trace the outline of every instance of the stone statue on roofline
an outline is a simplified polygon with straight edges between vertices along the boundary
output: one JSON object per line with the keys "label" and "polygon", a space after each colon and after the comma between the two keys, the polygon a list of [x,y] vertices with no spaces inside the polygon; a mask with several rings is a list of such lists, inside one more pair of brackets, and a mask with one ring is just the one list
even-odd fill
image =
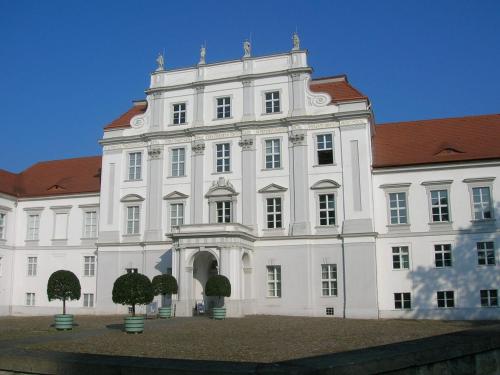
{"label": "stone statue on roofline", "polygon": [[294,32],[292,38],[293,43],[293,47],[292,50],[299,50],[300,48],[300,40],[297,32]]}
{"label": "stone statue on roofline", "polygon": [[243,58],[244,57],[250,57],[251,55],[251,45],[249,41],[247,40],[245,40],[243,44],[244,54]]}
{"label": "stone statue on roofline", "polygon": [[163,71],[164,69],[164,58],[162,53],[159,53],[157,59],[156,57],[157,66],[158,64],[156,71]]}
{"label": "stone statue on roofline", "polygon": [[206,48],[203,44],[200,49],[200,57],[199,64],[205,64],[206,62],[205,58],[206,56]]}

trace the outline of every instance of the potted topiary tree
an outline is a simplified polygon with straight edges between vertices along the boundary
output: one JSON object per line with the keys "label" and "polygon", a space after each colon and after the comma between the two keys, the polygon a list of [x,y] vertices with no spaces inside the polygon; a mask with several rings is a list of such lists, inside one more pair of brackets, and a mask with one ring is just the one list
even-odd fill
{"label": "potted topiary tree", "polygon": [[71,330],[73,326],[73,322],[74,318],[72,314],[66,314],[66,300],[76,300],[80,299],[81,293],[81,288],[80,283],[76,275],[70,271],[64,270],[57,270],[49,278],[47,286],[47,294],[49,301],[56,299],[63,300],[63,314],[55,314],[55,328],[58,330]]}
{"label": "potted topiary tree", "polygon": [[176,294],[178,290],[178,285],[176,279],[171,275],[165,274],[161,274],[163,275],[158,275],[153,278],[152,281],[153,290],[155,295],[162,295],[162,307],[159,308],[159,318],[170,318],[172,315],[172,311],[171,306],[163,306],[165,299],[166,295]]}
{"label": "potted topiary tree", "polygon": [[154,297],[152,285],[148,277],[139,273],[127,273],[116,279],[112,291],[112,299],[114,303],[131,306],[132,316],[127,316],[125,319],[125,332],[130,333],[142,333],[144,329],[144,316],[135,316],[135,305],[143,305],[151,303]]}
{"label": "potted topiary tree", "polygon": [[212,309],[212,313],[213,319],[219,320],[221,319],[225,319],[226,313],[226,309],[223,302],[223,297],[230,297],[231,293],[231,286],[230,282],[228,278],[222,275],[214,275],[208,279],[205,288],[205,296],[214,296],[218,297],[217,306]]}

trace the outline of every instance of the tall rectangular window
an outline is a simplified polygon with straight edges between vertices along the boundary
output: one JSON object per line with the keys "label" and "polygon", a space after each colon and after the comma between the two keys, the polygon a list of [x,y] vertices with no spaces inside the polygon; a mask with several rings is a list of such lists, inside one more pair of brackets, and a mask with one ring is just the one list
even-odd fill
{"label": "tall rectangular window", "polygon": [[170,205],[170,222],[171,228],[175,226],[178,226],[184,224],[184,204],[182,203],[174,203]]}
{"label": "tall rectangular window", "polygon": [[38,214],[32,214],[28,216],[27,240],[37,240],[39,239],[39,235],[40,215]]}
{"label": "tall rectangular window", "polygon": [[280,139],[271,139],[265,141],[265,165],[266,169],[272,169],[281,167],[281,152]]}
{"label": "tall rectangular window", "polygon": [[333,164],[333,138],[332,134],[322,134],[317,136],[317,161],[319,165]]}
{"label": "tall rectangular window", "polygon": [[131,180],[140,180],[141,178],[142,162],[142,154],[143,153],[139,152],[128,153],[129,157],[129,170],[128,179]]}
{"label": "tall rectangular window", "polygon": [[6,214],[4,213],[0,213],[0,239],[4,239],[6,234]]}
{"label": "tall rectangular window", "polygon": [[322,275],[321,273],[322,289],[322,296],[337,296],[337,264],[322,264],[321,267]]}
{"label": "tall rectangular window", "polygon": [[396,247],[392,247],[392,257],[393,269],[409,269],[409,250],[408,246],[394,246]]}
{"label": "tall rectangular window", "polygon": [[217,113],[217,117],[218,119],[227,118],[231,117],[231,101],[230,97],[223,97],[221,98],[217,98],[217,103],[216,107]]}
{"label": "tall rectangular window", "polygon": [[492,217],[491,199],[490,192],[490,187],[477,187],[472,189],[473,200],[474,220],[480,220],[491,219]]}
{"label": "tall rectangular window", "polygon": [[395,309],[401,310],[404,309],[411,309],[411,293],[406,292],[404,293],[394,293],[394,303]]}
{"label": "tall rectangular window", "polygon": [[280,112],[280,102],[279,91],[274,91],[276,92],[269,92],[265,93],[265,101],[266,113],[275,113]]}
{"label": "tall rectangular window", "polygon": [[452,308],[455,306],[454,295],[454,291],[438,291],[437,294],[437,302],[438,308]]}
{"label": "tall rectangular window", "polygon": [[37,274],[37,257],[28,257],[27,270],[27,275],[30,276],[36,276]]}
{"label": "tall rectangular window", "polygon": [[86,307],[94,307],[94,294],[90,293],[84,293],[83,296],[83,306]]}
{"label": "tall rectangular window", "polygon": [[185,124],[186,122],[186,104],[184,103],[180,103],[178,104],[174,104],[173,107],[173,123],[174,125]]}
{"label": "tall rectangular window", "polygon": [[495,265],[496,261],[495,260],[495,255],[494,242],[489,241],[487,242],[477,242],[477,247],[478,265]]}
{"label": "tall rectangular window", "polygon": [[498,307],[498,291],[494,289],[490,289],[492,290],[480,290],[480,296],[481,306],[484,307]]}
{"label": "tall rectangular window", "polygon": [[436,268],[452,267],[452,260],[451,245],[449,244],[437,244],[439,245],[434,245],[435,253],[435,264]]}
{"label": "tall rectangular window", "polygon": [[139,230],[140,218],[140,210],[139,206],[130,206],[128,207],[127,208],[127,234],[138,234],[140,229]]}
{"label": "tall rectangular window", "polygon": [[449,222],[449,213],[448,190],[434,190],[430,192],[431,194],[431,199],[432,221],[435,222]]}
{"label": "tall rectangular window", "polygon": [[335,225],[335,207],[334,194],[321,194],[318,196],[319,202],[319,220],[320,226]]}
{"label": "tall rectangular window", "polygon": [[268,293],[268,297],[281,297],[281,266],[277,265],[278,266],[267,266],[267,275]]}
{"label": "tall rectangular window", "polygon": [[220,202],[216,202],[216,209],[217,223],[230,223],[232,220],[232,202],[230,201],[218,201]]}
{"label": "tall rectangular window", "polygon": [[216,171],[219,172],[229,172],[230,170],[230,143],[224,143],[220,144],[216,144]]}
{"label": "tall rectangular window", "polygon": [[84,256],[84,276],[92,277],[95,276],[95,256]]}
{"label": "tall rectangular window", "polygon": [[407,224],[408,220],[407,219],[406,192],[397,192],[395,193],[389,193],[390,218],[390,223],[395,225],[398,224]]}
{"label": "tall rectangular window", "polygon": [[88,211],[83,214],[85,215],[84,222],[84,238],[96,238],[97,236],[97,211]]}
{"label": "tall rectangular window", "polygon": [[183,148],[174,148],[176,149],[172,149],[171,156],[171,175],[175,177],[185,176],[185,149]]}
{"label": "tall rectangular window", "polygon": [[274,198],[266,198],[266,214],[267,228],[269,229],[278,228],[282,228],[282,209],[281,198],[278,197]]}
{"label": "tall rectangular window", "polygon": [[26,306],[35,306],[35,293],[26,293]]}

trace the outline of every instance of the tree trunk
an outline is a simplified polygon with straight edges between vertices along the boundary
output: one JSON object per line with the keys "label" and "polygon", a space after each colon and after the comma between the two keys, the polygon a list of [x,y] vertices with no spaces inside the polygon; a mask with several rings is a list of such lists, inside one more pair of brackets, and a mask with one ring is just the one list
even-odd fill
{"label": "tree trunk", "polygon": [[66,314],[66,305],[65,304],[66,300],[67,299],[63,298],[63,314]]}
{"label": "tree trunk", "polygon": [[135,304],[133,304],[132,307],[132,316],[135,316]]}

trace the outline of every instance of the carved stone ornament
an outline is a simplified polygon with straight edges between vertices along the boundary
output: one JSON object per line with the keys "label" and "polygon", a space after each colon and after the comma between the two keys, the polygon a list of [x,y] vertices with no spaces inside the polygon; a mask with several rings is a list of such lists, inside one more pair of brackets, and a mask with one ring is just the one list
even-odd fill
{"label": "carved stone ornament", "polygon": [[203,155],[205,148],[205,144],[202,142],[197,142],[192,144],[192,150],[195,154],[196,155]]}
{"label": "carved stone ornament", "polygon": [[151,160],[160,159],[161,155],[161,149],[159,148],[155,148],[148,150],[148,154]]}
{"label": "carved stone ornament", "polygon": [[144,124],[144,119],[141,117],[136,117],[138,118],[134,118],[131,122],[131,126],[134,128],[141,128]]}
{"label": "carved stone ornament", "polygon": [[294,32],[293,37],[292,35],[293,46],[292,50],[299,50],[300,48],[300,40],[297,32]]}
{"label": "carved stone ornament", "polygon": [[157,68],[156,71],[164,71],[164,58],[162,53],[159,53],[157,58],[156,60],[157,64]]}
{"label": "carved stone ornament", "polygon": [[223,178],[225,177],[219,177],[218,181],[213,181],[211,186],[209,190],[205,196],[207,198],[211,197],[224,196],[231,196],[238,195],[234,187],[229,181],[230,180]]}
{"label": "carved stone ornament", "polygon": [[252,150],[254,145],[254,139],[252,138],[244,138],[238,143],[241,148],[242,146],[243,151]]}
{"label": "carved stone ornament", "polygon": [[245,40],[243,44],[244,54],[244,56],[242,57],[246,58],[251,56],[251,45],[249,41],[247,40]]}
{"label": "carved stone ornament", "polygon": [[299,134],[290,134],[289,137],[290,143],[291,141],[293,145],[301,145],[304,143],[305,139],[305,135],[301,133],[297,133]]}
{"label": "carved stone ornament", "polygon": [[199,64],[202,65],[206,63],[206,48],[203,44],[200,49],[200,57]]}

